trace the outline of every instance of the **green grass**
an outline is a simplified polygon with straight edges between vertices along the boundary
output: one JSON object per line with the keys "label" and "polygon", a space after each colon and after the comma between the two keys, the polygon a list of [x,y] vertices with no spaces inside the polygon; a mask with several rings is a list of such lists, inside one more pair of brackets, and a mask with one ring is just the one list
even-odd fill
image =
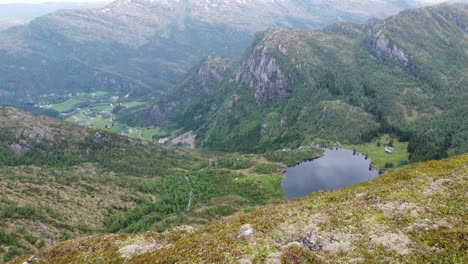
{"label": "green grass", "polygon": [[251,175],[247,177],[240,179],[241,182],[252,183],[257,184],[264,190],[268,193],[274,198],[278,200],[278,201],[283,199],[284,197],[283,188],[282,190],[281,183],[283,178],[282,175],[278,174],[272,174],[268,175]]}
{"label": "green grass", "polygon": [[140,106],[147,104],[143,102],[131,101],[129,102],[124,103],[124,105],[128,108],[132,108]]}
{"label": "green grass", "polygon": [[408,142],[399,142],[395,139],[393,140],[393,144],[395,151],[391,154],[386,153],[384,150],[384,146],[389,143],[391,139],[388,135],[383,135],[380,139],[367,143],[356,145],[348,145],[344,147],[352,150],[354,149],[359,152],[368,155],[374,165],[375,166],[380,169],[384,169],[386,166],[386,164],[391,164],[395,167],[408,164],[408,159],[409,153],[407,152]]}
{"label": "green grass", "polygon": [[62,113],[71,111],[75,109],[80,104],[86,101],[82,99],[73,99],[73,98],[57,104],[52,105],[51,109],[52,109],[58,112],[62,112]]}
{"label": "green grass", "polygon": [[101,105],[97,105],[90,108],[91,110],[100,111],[108,110],[111,107],[107,104],[103,104]]}
{"label": "green grass", "polygon": [[162,130],[155,128],[142,128],[142,131],[143,139],[150,141],[153,139],[153,136],[158,136],[160,137],[165,135],[165,134]]}
{"label": "green grass", "polygon": [[[50,101],[39,102],[43,105],[51,105],[51,109],[63,113],[70,112],[78,107],[82,108],[83,110],[79,116],[70,116],[65,119],[65,121],[82,125],[89,126],[94,129],[106,130],[112,132],[126,135],[132,138],[152,141],[154,137],[165,137],[167,133],[157,128],[131,127],[114,121],[114,126],[112,126],[112,119],[103,117],[102,112],[111,110],[111,106],[109,104],[109,98],[114,95],[118,95],[105,92],[94,92],[92,93],[83,93],[76,95],[58,98],[48,98]],[[126,101],[122,99],[124,101],[119,101],[120,104],[128,108],[133,108],[145,105],[145,102],[133,101]],[[80,107],[86,103],[86,106]],[[86,115],[83,117],[80,115],[82,114]]]}
{"label": "green grass", "polygon": [[105,118],[105,120],[102,116],[98,116],[94,118],[89,120],[90,123],[92,128],[95,129],[103,129],[101,130],[107,129],[106,126],[109,127],[112,125],[112,119],[110,118]]}

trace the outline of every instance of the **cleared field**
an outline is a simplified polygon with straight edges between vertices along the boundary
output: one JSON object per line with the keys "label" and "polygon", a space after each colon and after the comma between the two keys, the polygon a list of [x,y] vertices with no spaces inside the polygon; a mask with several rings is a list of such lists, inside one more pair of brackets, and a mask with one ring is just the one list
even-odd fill
{"label": "cleared field", "polygon": [[90,108],[91,110],[98,111],[102,111],[110,109],[111,106],[107,104],[103,104],[101,105],[97,105]]}
{"label": "cleared field", "polygon": [[130,102],[124,103],[124,105],[128,108],[132,108],[144,105],[146,104],[143,102],[132,101]]}
{"label": "cleared field", "polygon": [[348,145],[344,147],[352,150],[354,149],[359,152],[368,155],[374,165],[375,166],[380,169],[384,169],[386,166],[396,167],[408,164],[409,153],[407,152],[408,142],[400,142],[396,139],[393,140],[394,153],[390,154],[386,153],[384,149],[385,144],[388,144],[391,140],[390,135],[384,135],[379,139],[368,143],[356,145]]}
{"label": "cleared field", "polygon": [[125,124],[122,124],[116,121],[112,122],[112,114],[113,106],[120,105],[126,108],[133,108],[142,106],[146,104],[145,102],[133,100],[128,100],[121,95],[98,91],[98,92],[76,94],[63,97],[49,97],[38,103],[43,106],[50,108],[61,113],[70,113],[78,108],[82,109],[65,118],[66,121],[96,129],[105,130],[124,135],[137,139],[152,141],[154,137],[166,137],[166,132],[156,128],[130,127]]}
{"label": "cleared field", "polygon": [[55,111],[63,113],[72,111],[73,110],[77,108],[79,104],[81,104],[85,102],[85,100],[81,99],[73,99],[73,98],[57,104],[52,105],[51,109],[55,110]]}

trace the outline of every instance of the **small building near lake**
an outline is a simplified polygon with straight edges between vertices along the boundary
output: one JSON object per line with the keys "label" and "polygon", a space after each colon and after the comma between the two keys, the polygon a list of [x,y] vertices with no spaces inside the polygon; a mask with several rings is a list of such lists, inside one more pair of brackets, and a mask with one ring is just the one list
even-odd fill
{"label": "small building near lake", "polygon": [[390,146],[388,146],[388,145],[384,147],[384,149],[386,153],[391,154],[394,152],[394,148]]}

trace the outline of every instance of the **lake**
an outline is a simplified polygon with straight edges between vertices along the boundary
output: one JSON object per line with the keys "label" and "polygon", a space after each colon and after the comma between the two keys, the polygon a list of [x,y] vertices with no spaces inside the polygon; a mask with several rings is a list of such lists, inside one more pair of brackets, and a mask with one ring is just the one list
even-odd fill
{"label": "lake", "polygon": [[323,157],[310,161],[304,162],[292,167],[288,167],[284,176],[282,187],[286,197],[289,200],[309,195],[313,192],[320,190],[334,190],[369,180],[379,176],[378,170],[368,170],[371,164],[371,160],[365,158],[365,155],[358,153],[354,156],[352,150],[337,148],[325,149]]}

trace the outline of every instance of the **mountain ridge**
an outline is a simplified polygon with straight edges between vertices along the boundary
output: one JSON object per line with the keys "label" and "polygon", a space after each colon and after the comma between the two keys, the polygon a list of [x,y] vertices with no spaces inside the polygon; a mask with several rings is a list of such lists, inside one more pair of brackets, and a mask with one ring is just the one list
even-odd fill
{"label": "mountain ridge", "polygon": [[[155,116],[147,125],[167,125],[186,130],[197,130],[199,146],[221,150],[260,151],[271,148],[295,147],[320,140],[344,143],[353,143],[370,140],[379,133],[395,133],[400,137],[420,142],[419,137],[429,135],[438,145],[426,147],[437,149],[441,154],[431,151],[435,157],[443,154],[448,148],[448,152],[463,153],[467,149],[463,137],[468,127],[464,119],[452,120],[467,114],[463,104],[467,97],[466,82],[466,23],[468,15],[468,4],[454,4],[410,10],[383,20],[372,20],[366,25],[343,23],[332,25],[321,31],[305,31],[290,29],[272,29],[256,35],[254,42],[234,68],[232,73],[226,76],[222,82],[216,81],[217,89],[209,106],[209,100],[205,97],[194,100],[193,106],[172,110],[169,120]],[[455,123],[450,132],[445,132],[440,124]],[[154,107],[165,109],[163,100]],[[177,97],[178,89],[168,96]],[[310,139],[303,135],[310,134]],[[202,111],[200,105],[205,105]]]}
{"label": "mountain ridge", "polygon": [[[91,91],[109,91],[137,96],[158,96],[180,81],[185,73],[205,56],[213,53],[223,56],[238,57],[251,41],[253,32],[271,27],[282,26],[304,28],[317,28],[339,20],[363,21],[372,16],[382,16],[397,13],[401,8],[399,1],[388,3],[375,0],[362,4],[359,0],[346,5],[335,0],[316,0],[312,3],[304,1],[274,1],[275,5],[262,1],[255,1],[230,3],[221,1],[180,1],[176,2],[136,0],[132,1],[117,1],[102,8],[83,10],[63,10],[37,18],[28,25],[1,32],[0,57],[2,61],[0,65],[0,100],[1,104],[22,103],[32,103],[39,96],[49,94],[64,94]],[[22,73],[19,79],[18,72]]]}

